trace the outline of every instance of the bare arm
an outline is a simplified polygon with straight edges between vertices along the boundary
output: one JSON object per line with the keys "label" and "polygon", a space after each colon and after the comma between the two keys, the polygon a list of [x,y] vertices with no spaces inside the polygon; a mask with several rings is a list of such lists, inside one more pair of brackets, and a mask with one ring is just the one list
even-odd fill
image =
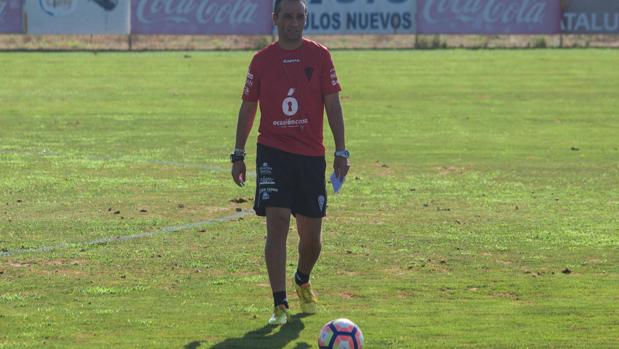
{"label": "bare arm", "polygon": [[[253,102],[243,101],[240,108],[238,118],[236,136],[235,149],[244,149],[250,132],[251,132],[257,109],[257,102]],[[231,174],[235,183],[239,186],[243,186],[246,179],[246,167],[244,161],[237,161],[232,164]]]}
{"label": "bare arm", "polygon": [[251,131],[256,114],[257,108],[257,102],[253,102],[243,101],[240,108],[238,118],[236,134],[236,138],[235,149],[244,149],[249,135]]}
{"label": "bare arm", "polygon": [[[325,109],[327,114],[329,125],[333,134],[336,150],[346,150],[345,141],[345,131],[342,107],[339,98],[339,93],[334,93],[324,96],[325,104]],[[334,171],[338,177],[343,178],[347,175],[349,167],[348,160],[341,157],[335,157],[334,162]]]}
{"label": "bare arm", "polygon": [[334,93],[324,96],[325,104],[325,109],[327,114],[329,125],[333,134],[336,148],[336,150],[342,150],[346,149],[345,144],[345,133],[343,115],[342,107],[340,101],[339,97],[339,93]]}

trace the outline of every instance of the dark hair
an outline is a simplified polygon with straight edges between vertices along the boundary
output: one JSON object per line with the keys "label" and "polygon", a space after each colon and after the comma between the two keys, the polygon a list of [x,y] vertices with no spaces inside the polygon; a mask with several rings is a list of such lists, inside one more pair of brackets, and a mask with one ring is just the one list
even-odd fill
{"label": "dark hair", "polygon": [[281,4],[284,1],[298,1],[304,4],[307,13],[307,1],[305,0],[275,0],[274,8],[274,12],[276,16],[278,14],[280,10]]}

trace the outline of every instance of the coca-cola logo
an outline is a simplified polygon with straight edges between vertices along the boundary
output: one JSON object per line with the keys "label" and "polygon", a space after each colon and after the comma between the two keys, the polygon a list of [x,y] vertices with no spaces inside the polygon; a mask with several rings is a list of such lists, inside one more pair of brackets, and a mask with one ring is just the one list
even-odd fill
{"label": "coca-cola logo", "polygon": [[143,24],[149,24],[162,22],[183,23],[189,23],[196,22],[200,24],[227,24],[234,25],[251,24],[256,21],[256,14],[258,7],[257,0],[186,0],[138,0],[136,8],[136,17],[139,22]]}
{"label": "coca-cola logo", "polygon": [[456,20],[460,22],[469,23],[508,24],[508,23],[527,24],[542,24],[544,19],[547,8],[547,3],[539,0],[457,0],[426,0],[422,13],[424,20],[430,23],[446,22]]}

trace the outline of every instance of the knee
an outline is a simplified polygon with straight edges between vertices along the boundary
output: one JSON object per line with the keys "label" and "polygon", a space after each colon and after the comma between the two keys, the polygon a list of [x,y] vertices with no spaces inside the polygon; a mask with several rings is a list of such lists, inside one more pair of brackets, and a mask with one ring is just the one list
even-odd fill
{"label": "knee", "polygon": [[290,223],[290,213],[283,211],[277,211],[275,210],[267,213],[267,242],[275,243],[280,242],[285,242],[288,232]]}
{"label": "knee", "polygon": [[317,232],[307,233],[300,234],[300,239],[304,244],[309,245],[310,245],[316,248],[320,248],[322,244],[320,231]]}
{"label": "knee", "polygon": [[291,210],[286,208],[268,207],[266,209],[266,219],[267,223],[271,222],[273,223],[277,223],[289,225],[291,214]]}

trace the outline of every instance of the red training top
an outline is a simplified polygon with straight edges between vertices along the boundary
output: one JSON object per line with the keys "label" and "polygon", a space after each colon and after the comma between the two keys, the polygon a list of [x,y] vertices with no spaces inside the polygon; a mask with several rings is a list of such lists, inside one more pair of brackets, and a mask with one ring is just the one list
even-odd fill
{"label": "red training top", "polygon": [[260,121],[258,143],[292,153],[310,156],[324,156],[325,150],[323,143],[323,122],[324,96],[341,91],[330,54],[327,48],[311,40],[303,39],[302,47],[295,50],[284,50],[275,42],[255,54],[250,65],[243,95],[243,101],[259,102],[261,115]]}

